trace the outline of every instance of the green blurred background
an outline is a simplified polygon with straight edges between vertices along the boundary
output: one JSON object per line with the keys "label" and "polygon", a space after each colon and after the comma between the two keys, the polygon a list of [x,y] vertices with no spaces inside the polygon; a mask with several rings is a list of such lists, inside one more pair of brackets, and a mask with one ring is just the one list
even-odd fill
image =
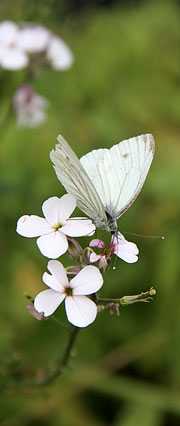
{"label": "green blurred background", "polygon": [[[72,356],[69,372],[48,387],[37,389],[13,386],[11,390],[2,389],[0,418],[2,426],[79,426],[83,425],[142,426],[180,426],[180,287],[179,283],[180,257],[179,219],[180,215],[180,6],[177,0],[129,1],[17,0],[7,0],[0,3],[0,20],[29,21],[41,23],[63,38],[71,48],[75,57],[74,66],[67,72],[45,71],[35,79],[33,85],[37,92],[49,99],[51,105],[46,123],[35,129],[17,128],[15,116],[7,117],[6,113],[14,93],[24,79],[24,73],[0,70],[0,86],[1,90],[0,109],[1,134],[0,145],[1,206],[0,213],[1,269],[0,371],[2,382],[8,380],[17,382],[34,376],[43,377],[47,370],[52,371],[62,353],[68,337],[66,331],[60,328],[51,320],[39,322],[28,314],[25,293],[33,297],[44,288],[41,280],[42,274],[46,269],[47,261],[39,252],[34,240],[22,238],[15,232],[17,219],[24,214],[41,214],[41,203],[50,196],[63,194],[64,190],[56,179],[49,158],[49,152],[54,147],[58,133],[62,133],[79,156],[95,148],[108,147],[123,139],[143,133],[153,133],[156,143],[156,154],[146,183],[140,195],[134,204],[119,221],[119,230],[154,235],[165,235],[165,240],[142,239],[130,236],[126,237],[137,244],[140,250],[139,263],[130,265],[118,259],[116,269],[107,272],[101,295],[105,297],[118,297],[147,290],[153,285],[158,293],[151,304],[137,304],[121,309],[120,317],[112,316],[106,311],[99,314],[97,320],[89,327],[80,331]],[[56,316],[65,321],[64,309],[59,309]],[[67,264],[65,255],[63,261]]]}

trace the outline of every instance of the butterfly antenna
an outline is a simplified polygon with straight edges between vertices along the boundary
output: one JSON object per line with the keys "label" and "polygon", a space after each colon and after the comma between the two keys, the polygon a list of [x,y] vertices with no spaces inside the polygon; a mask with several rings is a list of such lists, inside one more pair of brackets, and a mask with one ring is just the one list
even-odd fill
{"label": "butterfly antenna", "polygon": [[155,236],[143,235],[129,232],[123,231],[123,234],[127,234],[143,238],[149,238],[156,239],[160,239],[164,240],[166,238],[163,236]]}

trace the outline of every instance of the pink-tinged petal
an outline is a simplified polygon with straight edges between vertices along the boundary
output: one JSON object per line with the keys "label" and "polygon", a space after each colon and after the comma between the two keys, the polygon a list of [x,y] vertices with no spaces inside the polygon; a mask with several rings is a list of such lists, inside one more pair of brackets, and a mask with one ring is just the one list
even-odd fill
{"label": "pink-tinged petal", "polygon": [[68,285],[68,279],[64,268],[61,262],[60,262],[56,260],[50,260],[48,263],[47,267],[49,271],[52,275],[52,276],[56,278],[57,281],[64,287]]}
{"label": "pink-tinged petal", "polygon": [[95,320],[97,313],[97,307],[95,303],[87,297],[85,296],[78,296],[72,297],[70,296],[65,298],[65,308],[68,320],[71,323],[77,327],[85,327],[89,325]]}
{"label": "pink-tinged petal", "polygon": [[139,252],[139,250],[135,243],[130,242],[126,240],[124,241],[118,241],[118,243],[114,251],[114,253],[119,251],[120,250],[124,250],[130,253],[136,254],[136,256]]}
{"label": "pink-tinged petal", "polygon": [[32,303],[28,305],[27,304],[26,308],[33,317],[40,321],[41,320],[43,319],[43,313],[38,313],[35,309],[33,304]]}
{"label": "pink-tinged petal", "polygon": [[65,220],[71,215],[74,210],[76,206],[76,201],[74,196],[70,194],[66,194],[60,198],[56,197],[52,197],[45,201],[42,206],[42,210],[45,217],[48,222],[54,227],[58,227],[58,225],[60,225],[64,224]]}
{"label": "pink-tinged petal", "polygon": [[34,215],[28,216],[29,215],[25,215],[21,217],[20,217],[17,223],[17,227],[16,229],[17,233],[25,237],[29,238],[47,234],[52,232],[52,229],[45,219]]}
{"label": "pink-tinged petal", "polygon": [[57,258],[66,252],[68,248],[68,244],[66,236],[58,231],[55,231],[47,235],[44,235],[38,238],[37,243],[39,249],[43,255],[49,258],[55,259]]}
{"label": "pink-tinged petal", "polygon": [[83,219],[73,218],[74,219],[70,219],[66,220],[65,225],[61,228],[61,232],[65,234],[66,235],[73,237],[88,236],[92,235],[95,231],[96,228],[94,224],[92,224],[92,221],[88,220],[87,221]]}
{"label": "pink-tinged petal", "polygon": [[35,309],[40,313],[43,312],[45,317],[52,315],[65,298],[65,294],[61,294],[53,290],[46,290],[41,292],[35,297],[34,304]]}
{"label": "pink-tinged petal", "polygon": [[111,239],[110,245],[113,245],[116,250],[117,245],[120,243],[126,242],[126,240],[124,236],[123,236],[119,231],[117,235],[113,235]]}
{"label": "pink-tinged petal", "polygon": [[89,243],[89,247],[91,247],[104,248],[105,246],[104,242],[102,240],[98,239],[94,239],[90,241],[92,242]]}
{"label": "pink-tinged petal", "polygon": [[100,260],[102,255],[99,255],[94,252],[91,252],[90,256],[89,257],[90,262],[92,263],[96,262]]}
{"label": "pink-tinged petal", "polygon": [[107,259],[105,255],[101,256],[101,257],[99,261],[99,266],[98,264],[99,268],[103,268],[103,269],[107,267],[108,266]]}
{"label": "pink-tinged petal", "polygon": [[73,296],[80,295],[88,295],[96,292],[97,291],[102,287],[103,283],[103,278],[98,268],[94,266],[88,265],[83,268],[70,282],[70,286],[73,290]]}
{"label": "pink-tinged petal", "polygon": [[115,254],[120,258],[128,263],[135,263],[138,259],[137,254],[138,256],[139,251],[135,243],[129,242],[125,240],[125,242],[123,241],[121,242],[119,241],[114,251],[114,255]]}

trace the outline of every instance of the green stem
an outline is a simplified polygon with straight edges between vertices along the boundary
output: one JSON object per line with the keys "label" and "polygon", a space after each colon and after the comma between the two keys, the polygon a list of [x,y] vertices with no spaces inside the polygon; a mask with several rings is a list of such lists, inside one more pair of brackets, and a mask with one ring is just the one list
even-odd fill
{"label": "green stem", "polygon": [[62,374],[64,370],[67,366],[69,362],[71,354],[72,349],[78,333],[79,330],[80,329],[72,325],[68,341],[66,346],[62,357],[57,365],[56,369],[50,374],[46,377],[40,382],[39,383],[35,383],[35,385],[39,386],[43,386],[48,384],[54,381],[58,376]]}
{"label": "green stem", "polygon": [[6,383],[2,383],[3,387],[3,389],[11,387],[11,388],[15,385],[17,389],[20,388],[39,387],[44,386],[51,383],[59,376],[64,372],[64,370],[68,365],[70,358],[72,349],[76,339],[79,329],[79,328],[73,326],[69,329],[70,331],[69,338],[62,357],[57,364],[56,368],[53,372],[49,374],[41,380],[36,379],[24,380],[18,380],[18,383],[8,383],[6,377]]}
{"label": "green stem", "polygon": [[64,352],[61,362],[61,367],[66,367],[68,364],[72,349],[78,333],[79,329],[78,327],[72,326],[69,339],[67,343],[67,345]]}

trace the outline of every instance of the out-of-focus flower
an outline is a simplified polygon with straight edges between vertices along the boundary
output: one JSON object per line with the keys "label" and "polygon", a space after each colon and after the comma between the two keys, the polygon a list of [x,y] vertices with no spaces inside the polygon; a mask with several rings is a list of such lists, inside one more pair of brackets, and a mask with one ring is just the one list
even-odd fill
{"label": "out-of-focus flower", "polygon": [[24,26],[20,31],[19,34],[19,43],[22,48],[26,51],[30,53],[34,53],[41,52],[45,50],[48,44],[50,36],[50,31],[44,27],[40,25],[31,24],[31,25],[27,23]]}
{"label": "out-of-focus flower", "polygon": [[28,65],[29,61],[28,55],[26,53],[23,49],[20,44],[20,32],[18,26],[14,22],[8,21],[3,21],[0,25],[0,64],[4,69],[9,70],[19,70],[24,68]]}
{"label": "out-of-focus flower", "polygon": [[75,218],[69,219],[76,206],[76,201],[74,196],[70,194],[66,194],[59,198],[55,196],[45,201],[42,206],[42,210],[45,218],[40,217],[33,215],[29,216],[25,215],[20,218],[17,223],[17,232],[21,235],[29,238],[34,237],[38,237],[37,242],[39,249],[43,255],[49,258],[56,259],[67,251],[68,247],[68,243],[67,236],[73,237],[77,237],[91,235],[95,232],[95,226],[90,219],[83,218]]}
{"label": "out-of-focus flower", "polygon": [[52,315],[61,303],[65,300],[65,308],[67,316],[69,322],[78,327],[85,327],[92,323],[95,319],[97,314],[97,307],[95,303],[86,296],[94,293],[102,287],[103,283],[102,275],[96,267],[90,265],[86,266],[69,282],[63,266],[59,261],[53,260],[48,261],[48,269],[51,275],[45,272],[43,275],[43,281],[50,289],[43,291],[36,296],[34,302],[34,307],[39,313],[43,312],[45,317]]}
{"label": "out-of-focus flower", "polygon": [[[56,36],[44,26],[32,23],[25,23],[20,26],[11,21],[4,21],[0,23],[0,64],[4,69],[11,70],[19,70],[25,68],[32,62],[31,59],[36,63],[40,62],[41,64],[45,65],[49,64],[53,68],[57,70],[66,70],[70,68],[74,60],[73,55],[70,49],[64,41],[60,37]],[[41,61],[41,54],[43,54],[44,61]]]}
{"label": "out-of-focus flower", "polygon": [[18,89],[14,96],[13,103],[15,109],[17,113],[17,124],[20,126],[30,127],[32,128],[37,126],[43,123],[46,119],[46,110],[49,104],[48,100],[34,92],[33,88],[29,85],[24,85],[19,89]]}
{"label": "out-of-focus flower", "polygon": [[123,260],[128,263],[135,263],[138,259],[137,254],[138,256],[139,251],[135,243],[130,242],[125,239],[123,235],[119,232],[118,231],[118,235],[112,237],[109,247],[106,250],[104,242],[98,239],[95,239],[90,242],[89,247],[103,248],[102,249],[102,253],[100,254],[96,254],[93,250],[90,254],[89,258],[91,263],[93,263],[97,261],[99,261],[99,267],[105,267],[111,259],[112,255],[114,254]]}
{"label": "out-of-focus flower", "polygon": [[51,65],[55,70],[65,70],[69,69],[72,65],[74,60],[73,55],[70,49],[66,44],[60,37],[52,36],[49,41],[49,44],[47,50],[47,58]]}

